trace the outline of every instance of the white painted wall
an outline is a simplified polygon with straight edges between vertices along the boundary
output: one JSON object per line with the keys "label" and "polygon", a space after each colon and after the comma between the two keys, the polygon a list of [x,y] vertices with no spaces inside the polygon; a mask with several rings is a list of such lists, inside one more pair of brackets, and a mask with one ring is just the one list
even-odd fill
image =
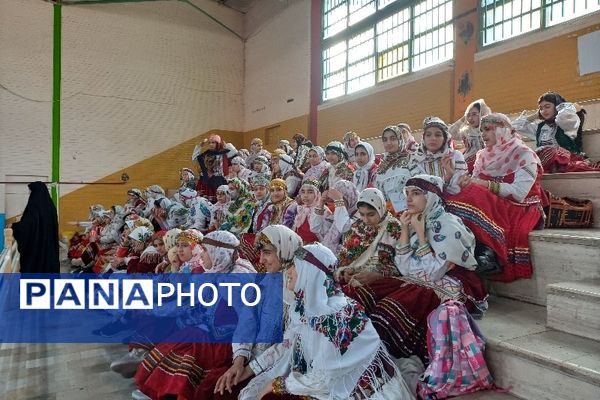
{"label": "white painted wall", "polygon": [[[287,1],[275,0],[260,0],[253,4],[246,15],[245,77],[244,92],[244,131],[250,130],[307,114],[309,110],[310,76],[310,0]],[[295,99],[288,104],[287,99]]]}
{"label": "white painted wall", "polygon": [[[63,6],[61,166],[61,179],[71,181],[93,181],[212,129],[243,130],[244,43],[240,38],[188,4],[176,1]],[[0,174],[14,181],[17,175],[49,177],[51,168],[52,28],[52,4],[38,0],[0,0],[0,155],[2,159]],[[203,9],[237,33],[243,33],[243,15],[208,0],[193,0],[195,5]],[[24,205],[9,199],[11,188],[6,186],[7,217],[19,213]],[[76,186],[62,186],[61,195],[73,190]]]}

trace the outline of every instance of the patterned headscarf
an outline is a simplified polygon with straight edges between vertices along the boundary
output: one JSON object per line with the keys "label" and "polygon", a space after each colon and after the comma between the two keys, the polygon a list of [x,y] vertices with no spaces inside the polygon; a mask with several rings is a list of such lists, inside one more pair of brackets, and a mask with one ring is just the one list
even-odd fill
{"label": "patterned headscarf", "polygon": [[269,162],[267,158],[263,156],[256,156],[253,160],[252,162],[254,163],[258,162],[261,166],[261,171],[258,173],[269,173],[270,169]]}
{"label": "patterned headscarf", "polygon": [[[452,150],[450,146],[450,137],[448,127],[444,121],[438,117],[434,116],[429,116],[424,119],[423,124],[423,139],[414,157],[417,162],[429,162],[439,158],[442,158]],[[427,129],[431,127],[437,127],[442,131],[444,138],[444,143],[441,149],[435,153],[433,153],[426,148],[424,136],[426,128]]]}
{"label": "patterned headscarf", "polygon": [[166,250],[168,251],[176,246],[177,239],[178,237],[182,232],[182,230],[178,228],[174,228],[167,231],[163,238],[163,241],[165,245]]}
{"label": "patterned headscarf", "polygon": [[145,243],[151,239],[153,232],[145,226],[141,226],[136,228],[129,234],[129,238],[136,240],[140,242]]}
{"label": "patterned headscarf", "polygon": [[289,172],[294,170],[294,161],[292,157],[286,154],[282,153],[281,153],[277,155],[277,156],[279,160],[278,162],[282,177],[283,176],[285,176]]}
{"label": "patterned headscarf", "polygon": [[526,167],[530,167],[533,171],[537,171],[538,166],[541,167],[541,162],[537,154],[526,145],[512,127],[510,120],[506,115],[499,113],[492,113],[482,118],[480,125],[482,132],[487,125],[495,127],[496,144],[490,149],[486,148],[482,149],[478,152],[473,171],[473,177],[478,177],[481,173],[491,177],[503,177]]}
{"label": "patterned headscarf", "polygon": [[[387,126],[382,132],[381,138],[388,131],[393,132],[399,143],[399,151],[392,153],[386,153],[384,158],[378,167],[377,174],[385,174],[390,169],[396,168],[397,166],[402,165],[409,155],[416,143],[409,126],[406,124],[399,124],[398,126],[394,125]],[[402,134],[403,129],[408,132],[408,137],[405,139]]]}
{"label": "patterned headscarf", "polygon": [[156,198],[163,196],[165,196],[165,192],[163,188],[158,185],[151,185],[145,190],[148,195],[147,197]]}
{"label": "patterned headscarf", "polygon": [[340,161],[347,160],[348,160],[348,155],[345,150],[344,146],[341,142],[337,141],[331,141],[326,147],[325,152],[327,153],[329,152],[333,152],[337,154]]}
{"label": "patterned headscarf", "polygon": [[[206,272],[215,273],[244,272],[255,272],[254,268],[248,262],[238,263],[238,249],[240,242],[233,234],[227,231],[220,231],[214,231],[204,236],[202,243],[212,262],[212,267]],[[247,268],[239,268],[244,266]]]}
{"label": "patterned headscarf", "polygon": [[352,182],[345,180],[341,180],[335,183],[333,188],[341,192],[345,201],[346,201],[348,214],[351,216],[356,212],[359,193],[356,187]]}
{"label": "patterned headscarf", "polygon": [[233,157],[231,160],[231,164],[234,165],[240,165],[244,167],[246,167],[246,164],[244,160],[240,155]]}
{"label": "patterned headscarf", "polygon": [[187,207],[190,207],[191,201],[198,196],[198,195],[197,191],[187,187],[183,187],[185,188],[181,188],[178,192],[179,201],[184,205]]}
{"label": "patterned headscarf", "polygon": [[313,146],[307,153],[307,154],[313,151],[318,155],[321,161],[318,165],[314,166],[310,166],[304,175],[303,181],[310,179],[314,180],[318,180],[322,178],[323,174],[331,165],[326,161],[325,156],[325,152],[322,147],[318,146]]}
{"label": "patterned headscarf", "polygon": [[229,184],[235,187],[238,193],[237,197],[231,204],[228,211],[233,214],[242,206],[244,202],[245,202],[252,197],[252,192],[251,194],[249,184],[245,181],[238,178],[233,178],[229,180]]}
{"label": "patterned headscarf", "polygon": [[368,204],[374,208],[377,212],[381,219],[384,217],[387,211],[386,206],[386,202],[382,192],[378,189],[374,188],[367,188],[361,192],[358,198],[358,203],[364,203]]}
{"label": "patterned headscarf", "polygon": [[186,242],[190,244],[194,247],[202,242],[204,236],[201,232],[195,229],[187,229],[183,231],[177,236],[177,241],[182,241]]}
{"label": "patterned headscarf", "polygon": [[297,229],[303,224],[310,215],[312,211],[319,203],[321,198],[321,194],[319,190],[320,184],[318,181],[312,180],[305,180],[302,185],[301,190],[304,188],[308,189],[312,189],[316,195],[315,201],[311,205],[307,205],[303,204],[298,206],[296,216],[294,220],[294,228]]}
{"label": "patterned headscarf", "polygon": [[407,188],[417,188],[424,192],[426,197],[426,204],[423,214],[426,219],[426,233],[428,242],[436,256],[444,260],[474,271],[478,262],[474,259],[475,238],[472,232],[467,228],[459,217],[445,211],[444,202],[441,196],[443,189],[443,181],[441,177],[421,174],[409,179],[404,189],[406,195]]}
{"label": "patterned headscarf", "polygon": [[143,199],[142,193],[139,189],[135,188],[133,188],[128,190],[127,194],[130,195],[134,196],[140,199]]}
{"label": "patterned headscarf", "polygon": [[372,145],[367,142],[359,142],[355,147],[355,153],[359,148],[363,148],[367,153],[369,158],[367,163],[363,166],[359,166],[358,163],[355,163],[356,167],[354,174],[353,182],[356,186],[359,191],[361,191],[367,187],[369,183],[369,176],[370,170],[373,165],[375,161],[375,154]]}
{"label": "patterned headscarf", "polygon": [[[319,397],[340,398],[367,398],[374,394],[361,386],[377,391],[381,386],[380,377],[373,373],[365,373],[370,370],[380,372],[382,381],[390,381],[390,375],[399,375],[377,333],[362,307],[345,296],[333,279],[333,273],[338,260],[331,250],[320,244],[309,244],[300,249],[294,261],[298,277],[294,288],[295,304],[290,307],[291,328],[294,334],[292,338],[301,338],[302,342],[290,345],[300,353],[298,358],[306,360],[307,364],[318,369],[318,376],[314,377],[315,382],[320,381],[326,382],[330,392]],[[290,393],[297,393],[312,385],[305,383],[312,378],[298,374],[290,374],[284,382]],[[409,392],[405,387],[402,392]]]}
{"label": "patterned headscarf", "polygon": [[257,238],[257,244],[259,248],[266,245],[270,245],[275,246],[279,260],[283,264],[290,263],[292,260],[296,251],[302,246],[303,241],[299,235],[289,228],[283,225],[269,225],[260,232]]}
{"label": "patterned headscarf", "polygon": [[279,223],[283,221],[283,215],[288,206],[295,200],[289,197],[288,192],[287,186],[286,182],[282,179],[277,179],[273,179],[269,184],[269,191],[270,191],[276,188],[279,188],[283,190],[285,194],[283,199],[278,202],[273,202],[272,196],[271,199],[272,209],[272,213],[270,219],[272,221]]}

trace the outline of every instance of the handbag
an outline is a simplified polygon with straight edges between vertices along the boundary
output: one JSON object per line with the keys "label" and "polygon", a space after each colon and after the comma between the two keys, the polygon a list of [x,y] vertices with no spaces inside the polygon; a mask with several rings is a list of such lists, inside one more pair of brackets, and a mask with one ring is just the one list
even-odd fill
{"label": "handbag", "polygon": [[547,192],[550,203],[547,212],[545,228],[588,228],[592,226],[593,222],[593,203],[589,200],[584,200],[568,197],[559,197]]}

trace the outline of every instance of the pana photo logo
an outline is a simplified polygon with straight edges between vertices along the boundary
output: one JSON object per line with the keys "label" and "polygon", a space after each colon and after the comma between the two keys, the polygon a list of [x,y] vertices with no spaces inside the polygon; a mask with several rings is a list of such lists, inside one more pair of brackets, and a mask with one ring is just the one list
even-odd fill
{"label": "pana photo logo", "polygon": [[224,282],[206,282],[202,283],[190,282],[183,283],[157,282],[151,279],[20,279],[20,309],[93,309],[122,309],[126,310],[145,309],[152,309],[163,306],[167,300],[175,303],[177,307],[193,307],[197,305],[208,307],[214,306],[219,300],[224,300],[230,308],[237,301],[247,307],[253,307],[260,303],[261,297],[261,289],[256,283]]}

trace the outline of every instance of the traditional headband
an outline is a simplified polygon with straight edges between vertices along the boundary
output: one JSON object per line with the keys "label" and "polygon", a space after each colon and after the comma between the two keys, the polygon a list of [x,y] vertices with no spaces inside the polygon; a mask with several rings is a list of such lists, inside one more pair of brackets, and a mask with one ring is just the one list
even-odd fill
{"label": "traditional headband", "polygon": [[304,181],[302,185],[308,185],[313,186],[317,188],[321,187],[320,186],[320,182],[317,180],[312,179],[308,179]]}
{"label": "traditional headband", "polygon": [[305,248],[301,247],[295,251],[294,256],[299,259],[307,262],[315,266],[322,271],[327,275],[332,276],[336,268],[336,265],[329,266],[325,266],[314,254],[308,251]]}
{"label": "traditional headband", "polygon": [[503,118],[492,114],[489,114],[481,118],[481,126],[486,125],[497,125],[499,126],[512,128],[510,122]]}
{"label": "traditional headband", "polygon": [[333,145],[328,145],[325,150],[326,154],[328,152],[335,152],[341,155],[346,159],[348,159],[348,154],[341,148],[337,146]]}
{"label": "traditional headband", "polygon": [[443,201],[444,201],[442,192],[440,188],[435,184],[426,180],[419,178],[411,178],[406,181],[405,187],[416,187],[424,191],[429,192],[435,193]]}
{"label": "traditional headband", "polygon": [[209,238],[204,237],[202,240],[202,244],[207,245],[211,245],[211,246],[223,248],[237,250],[239,246],[234,245]]}
{"label": "traditional headband", "polygon": [[287,191],[287,185],[285,181],[282,179],[278,178],[270,181],[269,185],[269,189],[279,188],[284,190]]}
{"label": "traditional headband", "polygon": [[444,121],[438,117],[432,116],[428,117],[426,117],[423,122],[423,129],[426,129],[433,126],[439,128],[443,131],[447,133],[448,127]]}
{"label": "traditional headband", "polygon": [[201,234],[198,234],[187,230],[182,232],[177,236],[177,241],[183,241],[192,244],[199,244],[202,242],[203,238]]}

